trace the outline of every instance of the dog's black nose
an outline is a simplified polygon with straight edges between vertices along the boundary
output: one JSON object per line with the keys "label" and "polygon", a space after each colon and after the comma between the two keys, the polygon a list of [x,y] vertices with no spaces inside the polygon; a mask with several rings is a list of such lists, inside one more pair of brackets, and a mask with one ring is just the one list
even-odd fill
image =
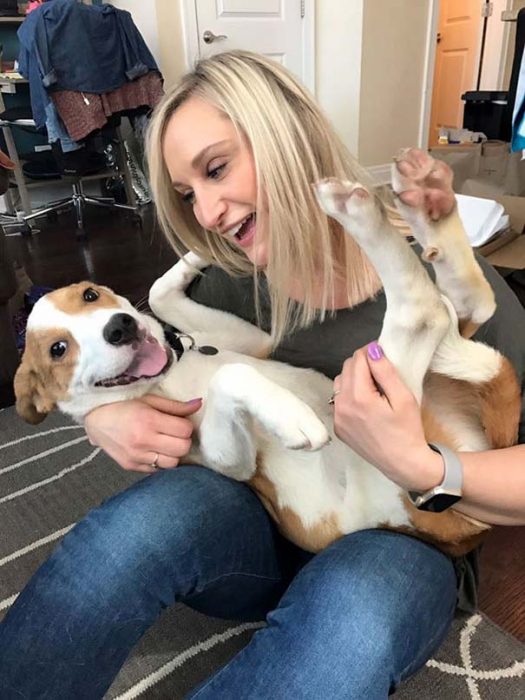
{"label": "dog's black nose", "polygon": [[105,326],[103,330],[103,336],[106,341],[112,345],[119,346],[129,344],[139,339],[139,330],[137,322],[131,315],[124,313],[116,313]]}

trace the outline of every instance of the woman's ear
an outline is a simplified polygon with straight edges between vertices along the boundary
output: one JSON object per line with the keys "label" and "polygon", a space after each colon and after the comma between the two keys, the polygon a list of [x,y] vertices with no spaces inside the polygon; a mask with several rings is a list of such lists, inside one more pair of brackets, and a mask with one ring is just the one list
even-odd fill
{"label": "woman's ear", "polygon": [[37,372],[32,366],[32,364],[26,353],[15,375],[14,384],[14,388],[16,399],[16,410],[19,415],[30,424],[37,424],[43,421],[47,414],[51,412],[56,405],[50,398],[45,396],[44,386]]}

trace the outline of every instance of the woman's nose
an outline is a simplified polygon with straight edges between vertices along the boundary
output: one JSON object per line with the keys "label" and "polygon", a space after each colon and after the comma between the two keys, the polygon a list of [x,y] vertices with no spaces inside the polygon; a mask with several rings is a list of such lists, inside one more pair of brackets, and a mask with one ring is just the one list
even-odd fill
{"label": "woman's nose", "polygon": [[203,227],[209,230],[214,230],[218,229],[223,221],[227,208],[226,203],[222,198],[215,195],[207,194],[202,194],[196,198],[195,211],[196,218]]}

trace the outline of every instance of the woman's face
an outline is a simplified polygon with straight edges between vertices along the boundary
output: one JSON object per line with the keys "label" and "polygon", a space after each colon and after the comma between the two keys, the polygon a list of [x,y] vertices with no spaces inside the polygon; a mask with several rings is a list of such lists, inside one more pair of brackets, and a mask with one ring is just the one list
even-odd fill
{"label": "woman's face", "polygon": [[199,98],[191,97],[174,112],[168,123],[163,144],[163,154],[174,188],[187,203],[192,206],[195,217],[204,228],[219,235],[227,237],[235,245],[239,246],[250,260],[259,267],[266,266],[268,259],[265,238],[256,226],[256,210],[257,188],[255,168],[252,152],[245,138],[239,135],[230,119],[214,107]]}

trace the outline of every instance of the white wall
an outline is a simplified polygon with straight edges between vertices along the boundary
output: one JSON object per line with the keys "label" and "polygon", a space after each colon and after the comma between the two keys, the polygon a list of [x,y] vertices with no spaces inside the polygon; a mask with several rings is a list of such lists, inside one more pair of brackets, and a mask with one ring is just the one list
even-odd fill
{"label": "white wall", "polygon": [[[504,73],[502,84],[502,89],[507,90],[509,86],[513,63],[515,50],[516,36],[516,32],[517,22],[510,22],[508,25],[508,33],[506,49],[506,55]],[[517,12],[525,7],[525,0],[512,0],[510,9],[517,14]]]}
{"label": "white wall", "polygon": [[492,15],[488,18],[480,85],[480,90],[501,90],[506,89],[502,86],[505,57],[503,55],[503,51],[505,43],[505,30],[509,31],[508,24],[501,21],[501,12],[511,7],[511,0],[492,0],[493,8]]}
{"label": "white wall", "polygon": [[430,0],[387,0],[367,0],[364,4],[361,61],[361,87],[358,108],[360,113],[358,154],[360,162],[367,166],[381,165],[390,160],[400,148],[418,145],[420,127],[422,116],[422,98],[426,76],[427,31],[431,6]]}
{"label": "white wall", "polygon": [[328,115],[345,144],[354,155],[358,158],[360,123],[361,62],[363,32],[364,0],[317,0],[315,37],[316,47],[316,96],[321,106]]}
{"label": "white wall", "polygon": [[[316,0],[315,36],[316,50],[316,96],[348,148],[366,165],[386,164],[401,146],[418,145],[421,126],[423,89],[427,43],[428,15],[432,0]],[[186,70],[183,33],[183,0],[113,0],[114,5],[129,10],[158,60],[168,88]],[[152,26],[153,20],[158,24],[156,29]]]}
{"label": "white wall", "polygon": [[[159,56],[159,65],[165,80],[165,87],[168,88],[176,83],[177,81],[187,69],[186,65],[182,0],[155,0],[160,58]],[[151,4],[153,0],[148,0]]]}

